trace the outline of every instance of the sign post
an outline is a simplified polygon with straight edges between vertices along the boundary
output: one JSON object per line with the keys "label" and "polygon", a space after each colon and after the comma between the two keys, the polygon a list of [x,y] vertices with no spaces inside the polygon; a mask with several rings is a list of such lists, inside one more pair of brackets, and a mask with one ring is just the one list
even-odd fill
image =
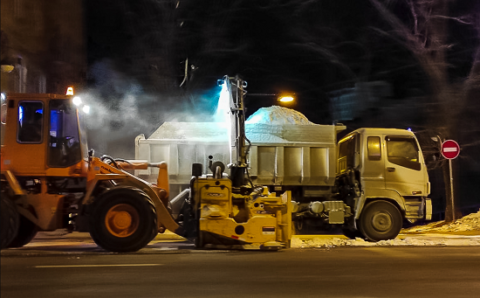
{"label": "sign post", "polygon": [[452,214],[452,218],[454,222],[456,220],[455,215],[454,194],[453,182],[452,167],[452,159],[453,159],[457,158],[460,152],[460,147],[456,141],[450,140],[446,140],[442,143],[441,152],[443,156],[443,157],[449,160],[450,183],[451,192]]}

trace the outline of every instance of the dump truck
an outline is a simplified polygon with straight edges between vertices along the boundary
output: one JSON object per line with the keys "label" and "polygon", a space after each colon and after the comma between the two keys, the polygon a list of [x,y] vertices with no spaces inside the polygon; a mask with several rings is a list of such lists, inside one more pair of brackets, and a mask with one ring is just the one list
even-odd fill
{"label": "dump truck", "polygon": [[[190,165],[195,163],[203,165],[203,176],[209,172],[209,164],[213,161],[229,164],[232,156],[239,150],[245,151],[245,184],[259,185],[267,188],[269,192],[291,192],[291,204],[294,232],[298,234],[316,233],[338,227],[350,238],[360,237],[373,241],[392,239],[397,236],[405,221],[413,222],[431,219],[432,206],[429,198],[430,186],[426,167],[421,149],[415,136],[411,131],[400,129],[374,128],[364,128],[353,131],[337,142],[337,134],[347,128],[343,125],[317,125],[306,121],[295,123],[288,122],[272,124],[272,119],[278,118],[278,115],[264,117],[255,113],[241,126],[237,117],[224,122],[165,122],[148,138],[140,134],[135,140],[135,158],[149,162],[166,161],[169,165],[169,177],[172,200],[173,217],[180,215],[181,203],[190,195],[189,191],[192,187]],[[148,181],[155,179],[158,169],[150,168],[136,171],[136,175]],[[241,85],[237,78],[225,77],[224,82],[235,81],[237,85]],[[232,102],[232,91],[228,91],[226,100]],[[240,133],[235,125],[245,128]],[[231,111],[236,111],[235,106],[231,106]],[[262,122],[254,119],[267,119]]]}
{"label": "dump truck", "polygon": [[[1,221],[0,232],[1,249],[25,246],[34,238],[38,230],[47,231],[66,228],[79,231],[88,231],[96,243],[105,250],[120,252],[136,251],[146,246],[157,234],[167,229],[195,241],[198,247],[230,247],[244,249],[261,249],[274,250],[289,246],[291,225],[290,194],[277,195],[261,188],[245,192],[244,188],[237,188],[235,183],[223,173],[224,166],[213,162],[211,175],[201,175],[198,163],[191,165],[194,176],[190,181],[192,185],[189,198],[182,201],[181,215],[172,217],[169,199],[168,165],[163,161],[155,163],[135,160],[126,160],[107,156],[95,157],[93,150],[88,148],[85,125],[86,109],[80,97],[70,95],[45,94],[7,94],[2,106],[2,135],[0,184]],[[157,171],[155,182],[150,183],[131,174],[131,170],[143,170],[156,167]]]}

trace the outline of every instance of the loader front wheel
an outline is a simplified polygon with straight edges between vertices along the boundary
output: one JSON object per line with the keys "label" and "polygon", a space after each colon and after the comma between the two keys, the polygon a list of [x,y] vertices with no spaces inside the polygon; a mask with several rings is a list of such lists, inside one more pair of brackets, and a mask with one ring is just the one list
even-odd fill
{"label": "loader front wheel", "polygon": [[10,248],[16,248],[21,247],[29,243],[34,238],[37,233],[38,229],[36,225],[32,222],[22,215],[20,215],[19,226],[17,235],[11,242],[8,246]]}
{"label": "loader front wheel", "polygon": [[136,251],[146,246],[152,239],[152,235],[158,229],[157,224],[157,217],[154,205],[150,198],[144,192],[134,188],[126,187],[123,187],[110,190],[100,196],[92,205],[89,219],[90,231],[93,240],[101,247],[107,250],[117,252],[127,252]]}
{"label": "loader front wheel", "polygon": [[0,204],[1,202],[0,210],[1,214],[0,223],[0,233],[1,249],[7,248],[8,246],[17,235],[18,231],[19,223],[19,215],[14,204],[12,200],[7,196],[5,191],[2,191]]}
{"label": "loader front wheel", "polygon": [[370,241],[377,241],[393,239],[398,235],[402,227],[403,221],[402,216],[398,208],[388,201],[374,201],[367,204],[362,212],[360,220],[360,229],[363,235]]}

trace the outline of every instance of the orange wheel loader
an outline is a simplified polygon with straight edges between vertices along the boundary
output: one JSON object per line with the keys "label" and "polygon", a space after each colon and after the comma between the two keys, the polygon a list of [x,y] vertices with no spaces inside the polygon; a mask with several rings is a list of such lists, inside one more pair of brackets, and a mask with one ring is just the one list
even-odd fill
{"label": "orange wheel loader", "polygon": [[[65,228],[89,232],[96,243],[105,250],[117,252],[137,251],[147,245],[158,233],[168,229],[175,232],[180,228],[172,217],[168,207],[168,198],[169,192],[167,167],[165,163],[149,164],[148,162],[136,161],[116,160],[108,156],[100,158],[94,157],[93,150],[88,150],[85,129],[83,122],[85,116],[79,108],[80,100],[72,95],[40,94],[9,94],[2,102],[1,190],[1,204],[0,231],[1,248],[20,247],[30,242],[39,230],[48,231]],[[130,174],[127,170],[138,169],[145,169],[149,166],[159,168],[158,185],[153,185]]]}

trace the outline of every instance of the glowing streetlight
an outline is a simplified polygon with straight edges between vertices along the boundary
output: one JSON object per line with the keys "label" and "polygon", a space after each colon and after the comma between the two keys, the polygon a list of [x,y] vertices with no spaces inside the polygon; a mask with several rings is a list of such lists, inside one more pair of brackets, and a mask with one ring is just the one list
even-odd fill
{"label": "glowing streetlight", "polygon": [[278,95],[277,100],[282,103],[290,103],[294,102],[296,98],[294,93],[287,92],[283,92]]}
{"label": "glowing streetlight", "polygon": [[278,101],[285,103],[293,102],[294,101],[294,97],[292,96],[283,96],[279,97]]}
{"label": "glowing streetlight", "polygon": [[89,114],[90,110],[90,107],[88,105],[84,105],[86,106],[83,106],[82,110],[87,114]]}

